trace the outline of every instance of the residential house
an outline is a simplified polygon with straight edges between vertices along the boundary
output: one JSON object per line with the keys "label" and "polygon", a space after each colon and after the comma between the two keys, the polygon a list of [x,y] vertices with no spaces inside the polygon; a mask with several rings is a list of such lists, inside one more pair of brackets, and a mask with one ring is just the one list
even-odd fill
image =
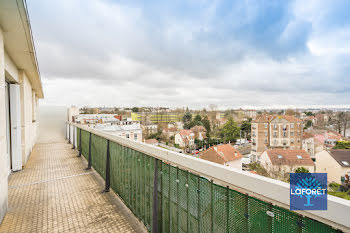
{"label": "residential house", "polygon": [[158,125],[156,124],[150,123],[152,122],[148,122],[146,123],[141,125],[142,131],[143,129],[143,134],[146,135],[156,134],[158,130]]}
{"label": "residential house", "polygon": [[230,144],[225,144],[223,145],[219,145],[213,146],[204,151],[204,152],[200,153],[199,157],[202,159],[224,165],[230,168],[239,169],[237,170],[242,170],[242,154]]}
{"label": "residential house", "polygon": [[324,144],[320,141],[312,134],[308,133],[304,133],[302,140],[302,149],[306,151],[315,162],[315,157],[316,153],[321,152],[324,148]]}
{"label": "residential house", "polygon": [[195,136],[195,139],[202,141],[206,139],[207,138],[206,133],[207,131],[205,127],[203,126],[195,126],[190,129],[194,132]]}
{"label": "residential house", "polygon": [[175,144],[178,144],[180,148],[193,148],[195,144],[194,142],[195,136],[194,132],[191,130],[182,130],[175,134]]}
{"label": "residential house", "polygon": [[175,137],[175,135],[177,132],[178,131],[177,128],[172,127],[172,128],[163,129],[163,130],[162,134],[163,133],[167,139],[170,139],[170,137]]}
{"label": "residential house", "polygon": [[303,167],[309,170],[311,173],[315,171],[315,165],[310,156],[306,151],[302,150],[278,149],[268,149],[261,154],[259,162],[261,166],[263,166],[272,177],[279,179],[284,179],[288,178],[288,174],[295,171],[298,167]]}
{"label": "residential house", "polygon": [[316,154],[316,172],[319,173],[327,173],[328,183],[334,182],[339,183],[343,183],[345,178],[345,174],[350,176],[350,150],[347,150],[335,149],[333,150],[324,150]]}
{"label": "residential house", "polygon": [[251,130],[252,136],[252,154],[258,157],[262,154],[261,153],[267,149],[282,148],[294,150],[298,150],[302,149],[302,143],[303,125],[303,121],[293,116],[284,115],[282,116],[260,115],[257,119],[252,122]]}
{"label": "residential house", "polygon": [[144,141],[146,142],[144,143],[149,144],[154,146],[158,146],[159,144],[158,140],[154,139],[148,139]]}
{"label": "residential house", "polygon": [[22,170],[28,160],[37,137],[38,114],[37,113],[39,100],[44,97],[43,91],[30,24],[29,18],[25,1],[21,0],[11,1],[0,1],[0,224],[6,212],[8,205],[8,180],[11,172]]}
{"label": "residential house", "polygon": [[342,136],[338,133],[334,132],[323,131],[323,133],[315,134],[316,139],[325,145],[326,147],[331,148],[335,146],[337,141],[338,141],[342,140]]}

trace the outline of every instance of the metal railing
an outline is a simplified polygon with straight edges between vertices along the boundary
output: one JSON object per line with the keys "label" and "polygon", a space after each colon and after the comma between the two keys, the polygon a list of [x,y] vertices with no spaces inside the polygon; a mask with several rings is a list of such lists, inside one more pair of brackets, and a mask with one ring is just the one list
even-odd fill
{"label": "metal railing", "polygon": [[69,123],[67,128],[68,140],[73,143],[79,152],[78,156],[83,155],[88,162],[88,169],[92,167],[106,180],[105,193],[111,188],[117,193],[128,207],[144,224],[150,232],[273,232],[333,232],[350,231],[350,225],[347,219],[350,209],[350,204],[332,196],[328,203],[329,213],[301,211],[297,213],[288,209],[289,197],[289,184],[241,171],[235,171],[221,165],[171,151],[121,138],[81,125]]}

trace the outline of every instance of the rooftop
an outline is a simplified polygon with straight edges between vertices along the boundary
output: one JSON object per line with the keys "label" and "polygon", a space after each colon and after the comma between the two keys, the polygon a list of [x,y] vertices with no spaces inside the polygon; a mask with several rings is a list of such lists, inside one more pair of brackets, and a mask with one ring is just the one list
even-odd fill
{"label": "rooftop", "polygon": [[334,149],[330,151],[330,155],[343,167],[350,167],[350,150],[342,149]]}
{"label": "rooftop", "polygon": [[266,150],[266,152],[273,165],[282,165],[301,166],[301,165],[308,166],[313,166],[315,165],[310,156],[305,150],[299,150],[279,149],[268,149],[270,150]]}

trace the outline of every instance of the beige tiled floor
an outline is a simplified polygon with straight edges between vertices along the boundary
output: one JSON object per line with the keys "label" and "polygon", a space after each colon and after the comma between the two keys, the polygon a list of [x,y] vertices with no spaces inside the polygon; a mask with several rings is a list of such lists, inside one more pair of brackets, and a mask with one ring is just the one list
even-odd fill
{"label": "beige tiled floor", "polygon": [[81,157],[77,157],[77,151],[71,149],[72,145],[62,142],[56,143],[40,143],[36,145],[25,168],[21,171],[12,174],[9,181],[9,210],[3,222],[0,226],[0,232],[145,232],[145,228],[118,198],[113,192],[101,194],[104,186],[103,181],[94,170],[86,171],[86,161]]}

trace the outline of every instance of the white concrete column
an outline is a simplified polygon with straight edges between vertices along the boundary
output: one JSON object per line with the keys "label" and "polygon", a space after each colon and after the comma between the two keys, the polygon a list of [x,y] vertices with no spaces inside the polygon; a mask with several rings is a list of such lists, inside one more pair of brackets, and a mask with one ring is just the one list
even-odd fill
{"label": "white concrete column", "polygon": [[7,143],[6,130],[6,125],[5,92],[5,60],[4,43],[3,32],[0,26],[0,223],[2,222],[3,218],[6,213],[8,205],[8,168],[6,154]]}

